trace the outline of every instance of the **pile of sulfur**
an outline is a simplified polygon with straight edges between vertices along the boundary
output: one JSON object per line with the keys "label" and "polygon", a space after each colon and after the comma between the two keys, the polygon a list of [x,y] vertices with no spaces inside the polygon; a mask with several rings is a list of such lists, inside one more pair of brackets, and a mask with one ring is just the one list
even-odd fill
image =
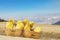
{"label": "pile of sulfur", "polygon": [[40,38],[40,34],[41,35],[40,33],[42,32],[42,29],[39,27],[32,28],[34,27],[34,22],[30,22],[26,19],[25,18],[22,22],[22,20],[19,20],[16,22],[15,23],[13,19],[9,19],[9,20],[6,25],[6,29],[5,32],[6,36],[15,36],[19,37],[17,36],[21,37],[19,36],[30,38]]}

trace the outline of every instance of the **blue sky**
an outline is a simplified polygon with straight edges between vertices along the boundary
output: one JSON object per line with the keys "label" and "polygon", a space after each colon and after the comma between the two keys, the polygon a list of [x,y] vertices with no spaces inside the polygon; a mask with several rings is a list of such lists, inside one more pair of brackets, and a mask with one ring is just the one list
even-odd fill
{"label": "blue sky", "polygon": [[41,16],[52,15],[56,14],[59,15],[60,13],[60,1],[58,0],[0,0],[0,17],[1,17],[6,19],[7,18],[13,17],[13,18],[21,16]]}

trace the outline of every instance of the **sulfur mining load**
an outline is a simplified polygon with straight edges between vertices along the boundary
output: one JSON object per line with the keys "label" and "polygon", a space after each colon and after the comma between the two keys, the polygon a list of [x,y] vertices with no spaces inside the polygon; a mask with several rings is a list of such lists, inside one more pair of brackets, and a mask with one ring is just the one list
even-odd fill
{"label": "sulfur mining load", "polygon": [[15,33],[14,32],[15,36],[21,36],[24,28],[24,25],[21,20],[19,20],[16,22]]}
{"label": "sulfur mining load", "polygon": [[23,36],[26,37],[31,37],[32,34],[30,29],[30,25],[31,24],[27,23],[24,28]]}
{"label": "sulfur mining load", "polygon": [[40,38],[41,34],[42,31],[40,27],[36,27],[36,29],[35,27],[32,35],[33,35],[33,38]]}
{"label": "sulfur mining load", "polygon": [[5,32],[7,36],[9,36],[13,35],[13,32],[10,32],[13,30],[14,24],[14,20],[13,19],[9,19],[6,25],[6,28]]}
{"label": "sulfur mining load", "polygon": [[9,19],[6,25],[6,27],[5,32],[6,36],[14,36],[19,37],[23,36],[21,37],[33,38],[40,38],[40,37],[42,30],[41,28],[37,26],[38,27],[33,28],[34,26],[34,22],[30,22],[26,19],[25,18],[22,22],[22,20],[19,20],[16,22],[15,23],[13,19]]}

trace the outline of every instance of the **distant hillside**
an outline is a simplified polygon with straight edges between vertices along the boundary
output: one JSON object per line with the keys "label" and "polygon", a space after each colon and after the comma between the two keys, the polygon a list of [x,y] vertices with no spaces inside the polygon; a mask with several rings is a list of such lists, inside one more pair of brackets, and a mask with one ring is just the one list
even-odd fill
{"label": "distant hillside", "polygon": [[2,19],[0,19],[0,22],[6,22],[6,20]]}
{"label": "distant hillside", "polygon": [[60,25],[60,21],[57,22],[52,25]]}

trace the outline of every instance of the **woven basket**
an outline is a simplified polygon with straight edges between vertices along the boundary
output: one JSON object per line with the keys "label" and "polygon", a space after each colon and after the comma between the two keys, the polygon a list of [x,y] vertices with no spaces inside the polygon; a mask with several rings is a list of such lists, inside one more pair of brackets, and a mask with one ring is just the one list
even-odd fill
{"label": "woven basket", "polygon": [[31,38],[32,34],[31,31],[24,31],[23,34],[24,37]]}

